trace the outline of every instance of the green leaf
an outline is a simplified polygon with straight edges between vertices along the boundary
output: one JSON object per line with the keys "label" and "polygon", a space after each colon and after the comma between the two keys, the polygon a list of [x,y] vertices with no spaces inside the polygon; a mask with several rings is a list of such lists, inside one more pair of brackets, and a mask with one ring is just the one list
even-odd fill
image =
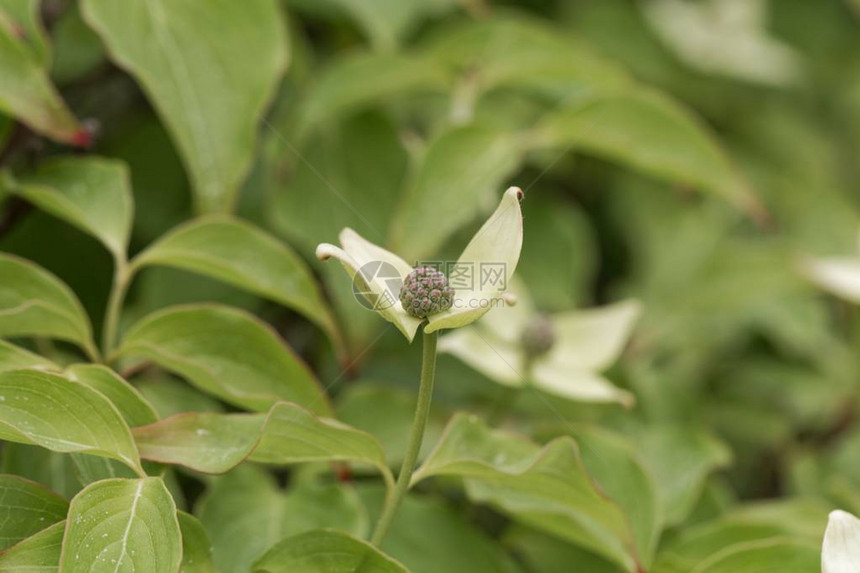
{"label": "green leaf", "polygon": [[182,538],[182,563],[178,573],[215,573],[216,570],[212,562],[211,545],[205,530],[198,519],[187,513],[179,511],[177,515]]}
{"label": "green leaf", "polygon": [[318,414],[326,415],[330,409],[326,395],[310,370],[272,329],[247,312],[216,305],[190,305],[171,308],[148,316],[136,324],[126,333],[119,351],[120,355],[142,357],[184,377],[201,389],[237,406],[265,412],[276,402],[282,400],[294,402]]}
{"label": "green leaf", "polygon": [[[339,59],[320,72],[307,96],[303,105],[298,131],[301,137],[311,128],[328,119],[346,117],[348,113],[399,97],[405,97],[423,92],[445,92],[450,84],[449,74],[438,62],[420,55],[408,54],[374,54],[358,53]],[[372,82],[366,80],[370,77],[374,78]]]}
{"label": "green leaf", "polygon": [[271,475],[251,466],[242,466],[222,477],[218,478],[201,503],[199,510],[200,519],[209,533],[213,548],[213,557],[222,573],[247,573],[253,563],[273,545],[285,537],[320,528],[334,527],[356,536],[367,534],[368,520],[360,501],[353,490],[337,483],[323,483],[303,478],[293,480],[293,486],[284,494],[278,489]]}
{"label": "green leaf", "polygon": [[[442,571],[449,573],[513,573],[521,571],[511,558],[505,554],[501,546],[480,529],[472,524],[460,513],[440,499],[435,499],[428,496],[406,495],[395,517],[392,526],[380,549],[406,566],[413,573],[436,573]],[[369,508],[381,508],[385,495],[384,487],[361,487],[359,493]],[[378,511],[370,513],[372,523],[378,518]]]}
{"label": "green leaf", "polygon": [[0,439],[27,444],[34,444],[60,453],[79,452],[104,456],[121,461],[138,473],[142,473],[137,451],[129,429],[114,406],[99,393],[85,386],[56,375],[34,370],[17,370],[0,373]]}
{"label": "green leaf", "polygon": [[[336,408],[337,419],[356,428],[372,435],[381,443],[390,467],[399,467],[408,448],[409,433],[413,420],[417,397],[413,390],[380,385],[358,380],[339,393]],[[441,436],[446,419],[440,412],[440,408],[434,407],[430,413],[425,433],[419,460],[423,460]],[[385,412],[385,416],[380,416],[379,412]]]}
{"label": "green leaf", "polygon": [[407,569],[369,544],[339,532],[324,530],[318,530],[297,535],[286,539],[277,544],[255,563],[252,569],[253,573],[314,573],[322,571],[329,573],[408,573]]}
{"label": "green leaf", "polygon": [[77,344],[92,356],[98,355],[91,338],[91,326],[85,311],[72,291],[55,276],[30,262],[11,255],[0,253],[0,337],[23,336],[41,336],[66,340]]}
{"label": "green leaf", "polygon": [[739,543],[718,553],[712,558],[700,564],[694,569],[695,573],[809,573],[819,571],[822,563],[818,546],[799,544],[793,540],[766,540],[761,542]]}
{"label": "green leaf", "polygon": [[135,258],[133,264],[137,268],[149,265],[164,265],[199,273],[225,282],[280,303],[301,313],[321,327],[334,341],[338,341],[338,333],[332,317],[317,285],[307,265],[287,246],[256,227],[237,219],[225,217],[210,217],[194,220],[176,229],[155,243]]}
{"label": "green leaf", "polygon": [[0,475],[0,533],[0,550],[5,550],[22,540],[56,523],[65,519],[69,503],[64,499],[40,484],[13,475]]}
{"label": "green leaf", "polygon": [[124,163],[114,160],[92,157],[66,157],[49,160],[40,164],[36,170],[21,176],[11,185],[11,191],[24,198],[50,214],[65,221],[98,239],[117,258],[124,261],[131,231],[134,207],[128,169]]}
{"label": "green leaf", "polygon": [[447,239],[463,225],[470,222],[482,211],[494,206],[497,190],[518,169],[522,156],[517,139],[512,134],[477,126],[467,126],[445,132],[429,144],[415,178],[415,184],[403,199],[392,230],[392,243],[396,251],[409,261],[430,257],[437,252]]}
{"label": "green leaf", "polygon": [[42,26],[40,4],[39,0],[0,0],[0,11],[9,21],[3,21],[3,25],[13,25],[18,27],[14,32],[26,43],[31,52],[42,65],[49,63],[51,55],[45,32]]}
{"label": "green leaf", "polygon": [[592,553],[586,551],[579,547],[567,543],[556,537],[532,529],[519,526],[515,526],[505,533],[504,543],[509,546],[519,555],[528,566],[528,570],[543,573],[570,573],[571,564],[575,563],[578,569],[590,573],[621,573],[623,569]]}
{"label": "green leaf", "polygon": [[331,5],[352,18],[369,38],[376,49],[389,51],[394,50],[405,35],[412,31],[419,21],[428,16],[446,12],[458,6],[458,0],[323,0],[318,3],[324,6]]}
{"label": "green leaf", "polygon": [[239,187],[247,173],[254,155],[257,126],[286,65],[287,47],[285,35],[276,3],[266,0],[250,0],[241,4],[226,0],[200,0],[179,3],[160,0],[130,0],[121,6],[110,0],[86,0],[82,5],[85,19],[104,40],[111,58],[139,81],[167,126],[183,157],[193,185],[198,211],[230,211],[234,205]]}
{"label": "green leaf", "polygon": [[2,472],[24,477],[47,487],[68,499],[74,496],[82,487],[70,456],[58,453],[37,446],[8,442],[3,444],[2,453]]}
{"label": "green leaf", "polygon": [[0,371],[23,369],[60,369],[54,363],[41,356],[4,341],[0,340]]}
{"label": "green leaf", "polygon": [[60,569],[65,573],[95,573],[125,570],[158,573],[176,573],[182,560],[182,542],[174,501],[160,478],[131,479],[114,479],[97,482],[82,490],[71,502],[63,544],[63,550]]}
{"label": "green leaf", "polygon": [[43,54],[35,53],[32,44],[18,37],[21,30],[30,38],[33,27],[37,25],[34,19],[28,16],[24,22],[17,22],[11,17],[16,14],[6,11],[11,4],[11,0],[6,0],[9,4],[0,6],[0,110],[16,118],[35,131],[61,143],[84,145],[89,144],[90,137],[67,107],[48,77]]}
{"label": "green leaf", "polygon": [[167,418],[176,414],[195,411],[210,412],[220,412],[225,409],[222,403],[180,380],[166,375],[162,377],[142,380],[136,383],[136,387],[144,397],[156,410],[159,418]]}
{"label": "green leaf", "polygon": [[58,570],[65,526],[65,521],[55,524],[24,540],[0,554],[0,571],[11,573],[53,572]]}
{"label": "green leaf", "polygon": [[319,461],[350,461],[375,466],[390,484],[393,479],[386,464],[384,452],[378,442],[370,435],[333,420],[317,418],[306,410],[290,403],[278,403],[266,414],[238,414],[194,413],[180,414],[155,424],[134,430],[134,436],[143,458],[164,463],[179,464],[204,473],[223,473],[247,460],[277,465]]}
{"label": "green leaf", "polygon": [[71,379],[97,391],[110,400],[122,416],[129,427],[143,426],[154,423],[158,420],[158,416],[154,409],[136,389],[109,368],[99,365],[79,364],[66,368],[65,375]]}
{"label": "green leaf", "polygon": [[651,429],[639,440],[640,455],[643,462],[655,477],[660,501],[664,512],[666,525],[680,524],[690,512],[701,495],[706,478],[712,471],[729,463],[731,459],[731,453],[724,444],[704,432],[689,428],[664,426]]}
{"label": "green leaf", "polygon": [[552,111],[539,122],[533,135],[538,146],[568,149],[578,149],[626,164],[633,168],[666,180],[696,187],[715,194],[756,215],[760,215],[762,208],[747,184],[710,132],[698,118],[670,98],[655,91],[638,88],[628,93],[596,96],[578,99],[560,109]]}
{"label": "green leaf", "polygon": [[646,471],[639,459],[633,446],[614,434],[593,428],[575,432],[575,437],[580,446],[581,455],[586,468],[609,498],[615,502],[625,512],[635,539],[639,561],[647,568],[653,559],[662,528],[662,512],[657,495],[657,486],[651,474]]}
{"label": "green leaf", "polygon": [[559,438],[542,447],[502,431],[491,431],[476,417],[462,414],[454,417],[433,452],[413,476],[414,483],[432,476],[454,476],[464,478],[468,494],[475,502],[492,504],[520,521],[558,536],[608,558],[631,572],[637,570],[635,555],[631,553],[633,538],[625,516],[594,484],[582,461],[577,443],[568,437]]}
{"label": "green leaf", "polygon": [[481,91],[488,92],[497,87],[511,87],[539,93],[555,98],[564,98],[572,95],[602,90],[613,91],[630,84],[628,73],[596,52],[592,47],[571,35],[555,28],[547,23],[521,14],[462,21],[438,31],[424,47],[426,53],[458,71],[475,75]]}

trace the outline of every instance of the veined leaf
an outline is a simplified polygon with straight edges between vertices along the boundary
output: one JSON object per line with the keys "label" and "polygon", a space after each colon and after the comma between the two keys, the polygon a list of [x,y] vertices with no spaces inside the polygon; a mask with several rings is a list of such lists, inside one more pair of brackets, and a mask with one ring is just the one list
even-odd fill
{"label": "veined leaf", "polygon": [[270,328],[248,313],[219,305],[191,305],[170,308],[144,318],[127,332],[119,350],[120,354],[145,358],[184,377],[201,389],[238,406],[259,411],[268,410],[274,403],[282,400],[294,402],[318,414],[326,415],[330,410],[327,398],[310,370]]}
{"label": "veined leaf", "polygon": [[288,491],[280,492],[271,475],[253,466],[244,465],[217,479],[200,506],[199,515],[211,538],[214,558],[222,573],[247,573],[253,563],[271,547],[283,538],[319,528],[334,527],[356,536],[367,535],[368,518],[353,489],[338,483],[320,483],[299,473]]}
{"label": "veined leaf", "polygon": [[[68,502],[42,485],[14,475],[0,475],[0,546],[0,550],[5,550],[24,539],[56,523],[65,519],[68,508]],[[0,570],[2,570],[2,561],[0,561]]]}
{"label": "veined leaf", "polygon": [[91,338],[91,328],[89,319],[74,293],[55,276],[30,262],[11,255],[0,253],[0,337],[17,336],[42,336],[66,340],[77,344],[92,356],[98,355]]}
{"label": "veined leaf", "polygon": [[130,0],[121,5],[109,0],[86,0],[82,5],[84,17],[106,43],[111,58],[140,82],[169,129],[183,157],[194,186],[198,210],[204,212],[232,210],[238,189],[250,166],[254,154],[257,125],[286,65],[287,44],[276,3],[266,0],[250,0],[239,3],[228,0],[200,0],[181,2]]}
{"label": "veined leaf", "polygon": [[[433,255],[451,235],[463,225],[471,221],[484,209],[489,210],[494,206],[497,190],[519,166],[522,154],[516,138],[512,134],[475,126],[467,126],[444,133],[430,144],[423,157],[414,186],[404,198],[394,222],[393,239],[394,250],[403,255],[408,262]],[[426,224],[429,212],[433,214],[433,225]]]}
{"label": "veined leaf", "polygon": [[376,466],[390,485],[393,480],[386,463],[384,453],[378,442],[370,435],[334,420],[318,418],[306,410],[290,403],[278,403],[266,414],[241,414],[195,413],[180,414],[149,426],[135,429],[134,436],[143,458],[164,463],[178,464],[206,473],[224,473],[247,459],[268,464],[287,464],[318,461],[350,461]]}
{"label": "veined leaf", "polygon": [[290,537],[277,544],[255,563],[252,569],[253,573],[315,573],[321,571],[328,573],[357,573],[365,571],[376,573],[409,573],[404,567],[369,544],[339,532],[326,530],[317,530]]}
{"label": "veined leaf", "polygon": [[114,372],[105,366],[86,364],[78,364],[67,368],[65,372],[66,376],[73,380],[96,390],[111,401],[130,427],[142,426],[154,423],[158,420],[158,416],[154,409],[136,389]]}
{"label": "veined leaf", "polygon": [[463,478],[470,497],[477,502],[492,504],[522,522],[549,532],[604,556],[632,572],[637,567],[632,534],[623,513],[597,489],[582,462],[577,444],[569,437],[558,438],[542,448],[528,441],[500,431],[491,431],[476,417],[461,414],[453,418],[435,450],[413,476],[413,483],[434,476],[454,476]]}
{"label": "veined leaf", "polygon": [[128,169],[124,163],[114,160],[91,157],[64,157],[43,162],[35,171],[21,176],[11,184],[11,191],[24,198],[50,214],[67,222],[98,239],[116,258],[125,259],[132,223],[134,206]]}
{"label": "veined leaf", "polygon": [[105,573],[123,570],[157,573],[175,573],[180,566],[182,555],[182,542],[174,501],[160,478],[113,479],[97,482],[82,490],[71,502],[64,536],[60,570],[66,573]]}
{"label": "veined leaf", "polygon": [[60,368],[46,358],[4,341],[0,340],[0,371],[23,369],[31,368],[34,369],[58,369]]}
{"label": "veined leaf", "polygon": [[139,473],[143,473],[130,431],[115,407],[102,395],[86,386],[68,380],[60,376],[34,370],[15,370],[0,373],[0,439],[27,444],[33,444],[58,452],[79,452],[105,456],[122,462]]}
{"label": "veined leaf", "polygon": [[536,126],[534,135],[537,145],[570,149],[578,149],[618,161],[663,179],[694,186],[718,195],[753,214],[761,214],[761,207],[748,185],[732,164],[729,158],[700,120],[667,96],[642,88],[608,95],[602,94],[574,100],[571,104],[551,112]]}
{"label": "veined leaf", "polygon": [[36,131],[56,141],[69,144],[84,145],[89,143],[90,137],[70,111],[49,79],[44,56],[34,51],[33,46],[17,36],[18,32],[35,26],[35,21],[28,17],[24,23],[13,20],[4,6],[0,5],[0,110],[18,119]]}
{"label": "veined leaf", "polygon": [[0,571],[11,573],[53,572],[58,570],[65,526],[65,521],[55,524],[27,538],[0,554]]}
{"label": "veined leaf", "polygon": [[211,545],[205,530],[197,518],[180,510],[177,515],[182,538],[182,563],[178,573],[215,573],[216,570],[212,562],[211,551]]}
{"label": "veined leaf", "polygon": [[254,226],[236,219],[225,217],[210,217],[191,221],[168,234],[137,256],[132,264],[136,267],[151,265],[166,265],[206,275],[278,302],[301,313],[321,327],[336,343],[340,338],[326,303],[307,265],[287,246]]}

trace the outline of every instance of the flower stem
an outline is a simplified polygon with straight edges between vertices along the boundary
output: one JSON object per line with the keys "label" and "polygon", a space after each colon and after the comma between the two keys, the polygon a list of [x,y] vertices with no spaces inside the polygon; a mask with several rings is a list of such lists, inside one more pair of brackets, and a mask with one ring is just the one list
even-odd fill
{"label": "flower stem", "polygon": [[410,485],[412,475],[421,447],[429,414],[434,384],[436,360],[437,332],[429,333],[423,333],[423,355],[418,400],[407,449],[399,475],[394,487],[388,494],[380,517],[370,543],[376,546],[380,546],[386,535],[396,513]]}
{"label": "flower stem", "polygon": [[132,273],[128,264],[124,259],[117,257],[115,260],[114,278],[109,297],[102,330],[102,352],[106,361],[113,351],[113,347],[116,341],[118,325],[121,309]]}

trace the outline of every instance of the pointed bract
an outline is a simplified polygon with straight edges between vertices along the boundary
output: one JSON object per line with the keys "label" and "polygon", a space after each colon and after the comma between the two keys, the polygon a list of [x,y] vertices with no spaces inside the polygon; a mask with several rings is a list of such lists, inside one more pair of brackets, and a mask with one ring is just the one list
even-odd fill
{"label": "pointed bract", "polygon": [[844,511],[837,510],[830,513],[829,521],[824,536],[821,561],[822,573],[857,573],[860,562],[860,519]]}

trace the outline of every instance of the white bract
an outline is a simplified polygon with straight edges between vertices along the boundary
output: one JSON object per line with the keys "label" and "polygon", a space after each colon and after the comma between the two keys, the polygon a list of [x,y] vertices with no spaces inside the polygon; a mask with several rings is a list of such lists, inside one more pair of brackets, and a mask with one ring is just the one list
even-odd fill
{"label": "white bract", "polygon": [[[819,287],[839,297],[854,303],[860,304],[860,256],[850,256],[807,258],[801,262],[801,272]],[[860,235],[857,242],[860,243]]]}
{"label": "white bract", "polygon": [[588,402],[617,402],[629,407],[633,399],[629,393],[618,388],[600,374],[617,360],[623,349],[642,308],[638,301],[630,300],[594,309],[561,312],[547,317],[554,331],[555,342],[545,354],[529,359],[522,341],[523,332],[531,321],[539,317],[524,286],[515,282],[510,291],[517,297],[517,306],[502,309],[486,317],[478,324],[440,338],[439,350],[454,355],[491,379],[503,385],[521,387],[529,383],[547,392],[573,400]]}
{"label": "white bract", "polygon": [[837,510],[830,513],[829,521],[824,537],[822,551],[822,573],[860,573],[860,519],[844,511]]}
{"label": "white bract", "polygon": [[[491,284],[474,277],[471,288],[456,288],[451,309],[427,317],[424,331],[429,333],[443,329],[457,328],[472,323],[501,302],[504,291],[497,286],[509,282],[518,262],[522,243],[522,214],[520,206],[522,191],[516,187],[511,187],[505,193],[498,207],[475,235],[459,257],[455,267],[472,269],[474,273],[479,273],[483,265],[491,265],[495,268],[504,269],[505,279]],[[325,243],[317,246],[316,255],[322,261],[333,257],[340,260],[352,279],[363,284],[363,291],[372,294],[368,298],[380,315],[393,324],[411,341],[423,320],[409,315],[397,299],[398,293],[390,291],[390,277],[370,276],[359,271],[366,265],[379,262],[388,264],[396,269],[402,281],[414,268],[397,255],[369,242],[353,230],[346,227],[339,235],[341,247]],[[386,304],[378,304],[378,300],[384,300]],[[428,221],[432,226],[432,216]]]}

